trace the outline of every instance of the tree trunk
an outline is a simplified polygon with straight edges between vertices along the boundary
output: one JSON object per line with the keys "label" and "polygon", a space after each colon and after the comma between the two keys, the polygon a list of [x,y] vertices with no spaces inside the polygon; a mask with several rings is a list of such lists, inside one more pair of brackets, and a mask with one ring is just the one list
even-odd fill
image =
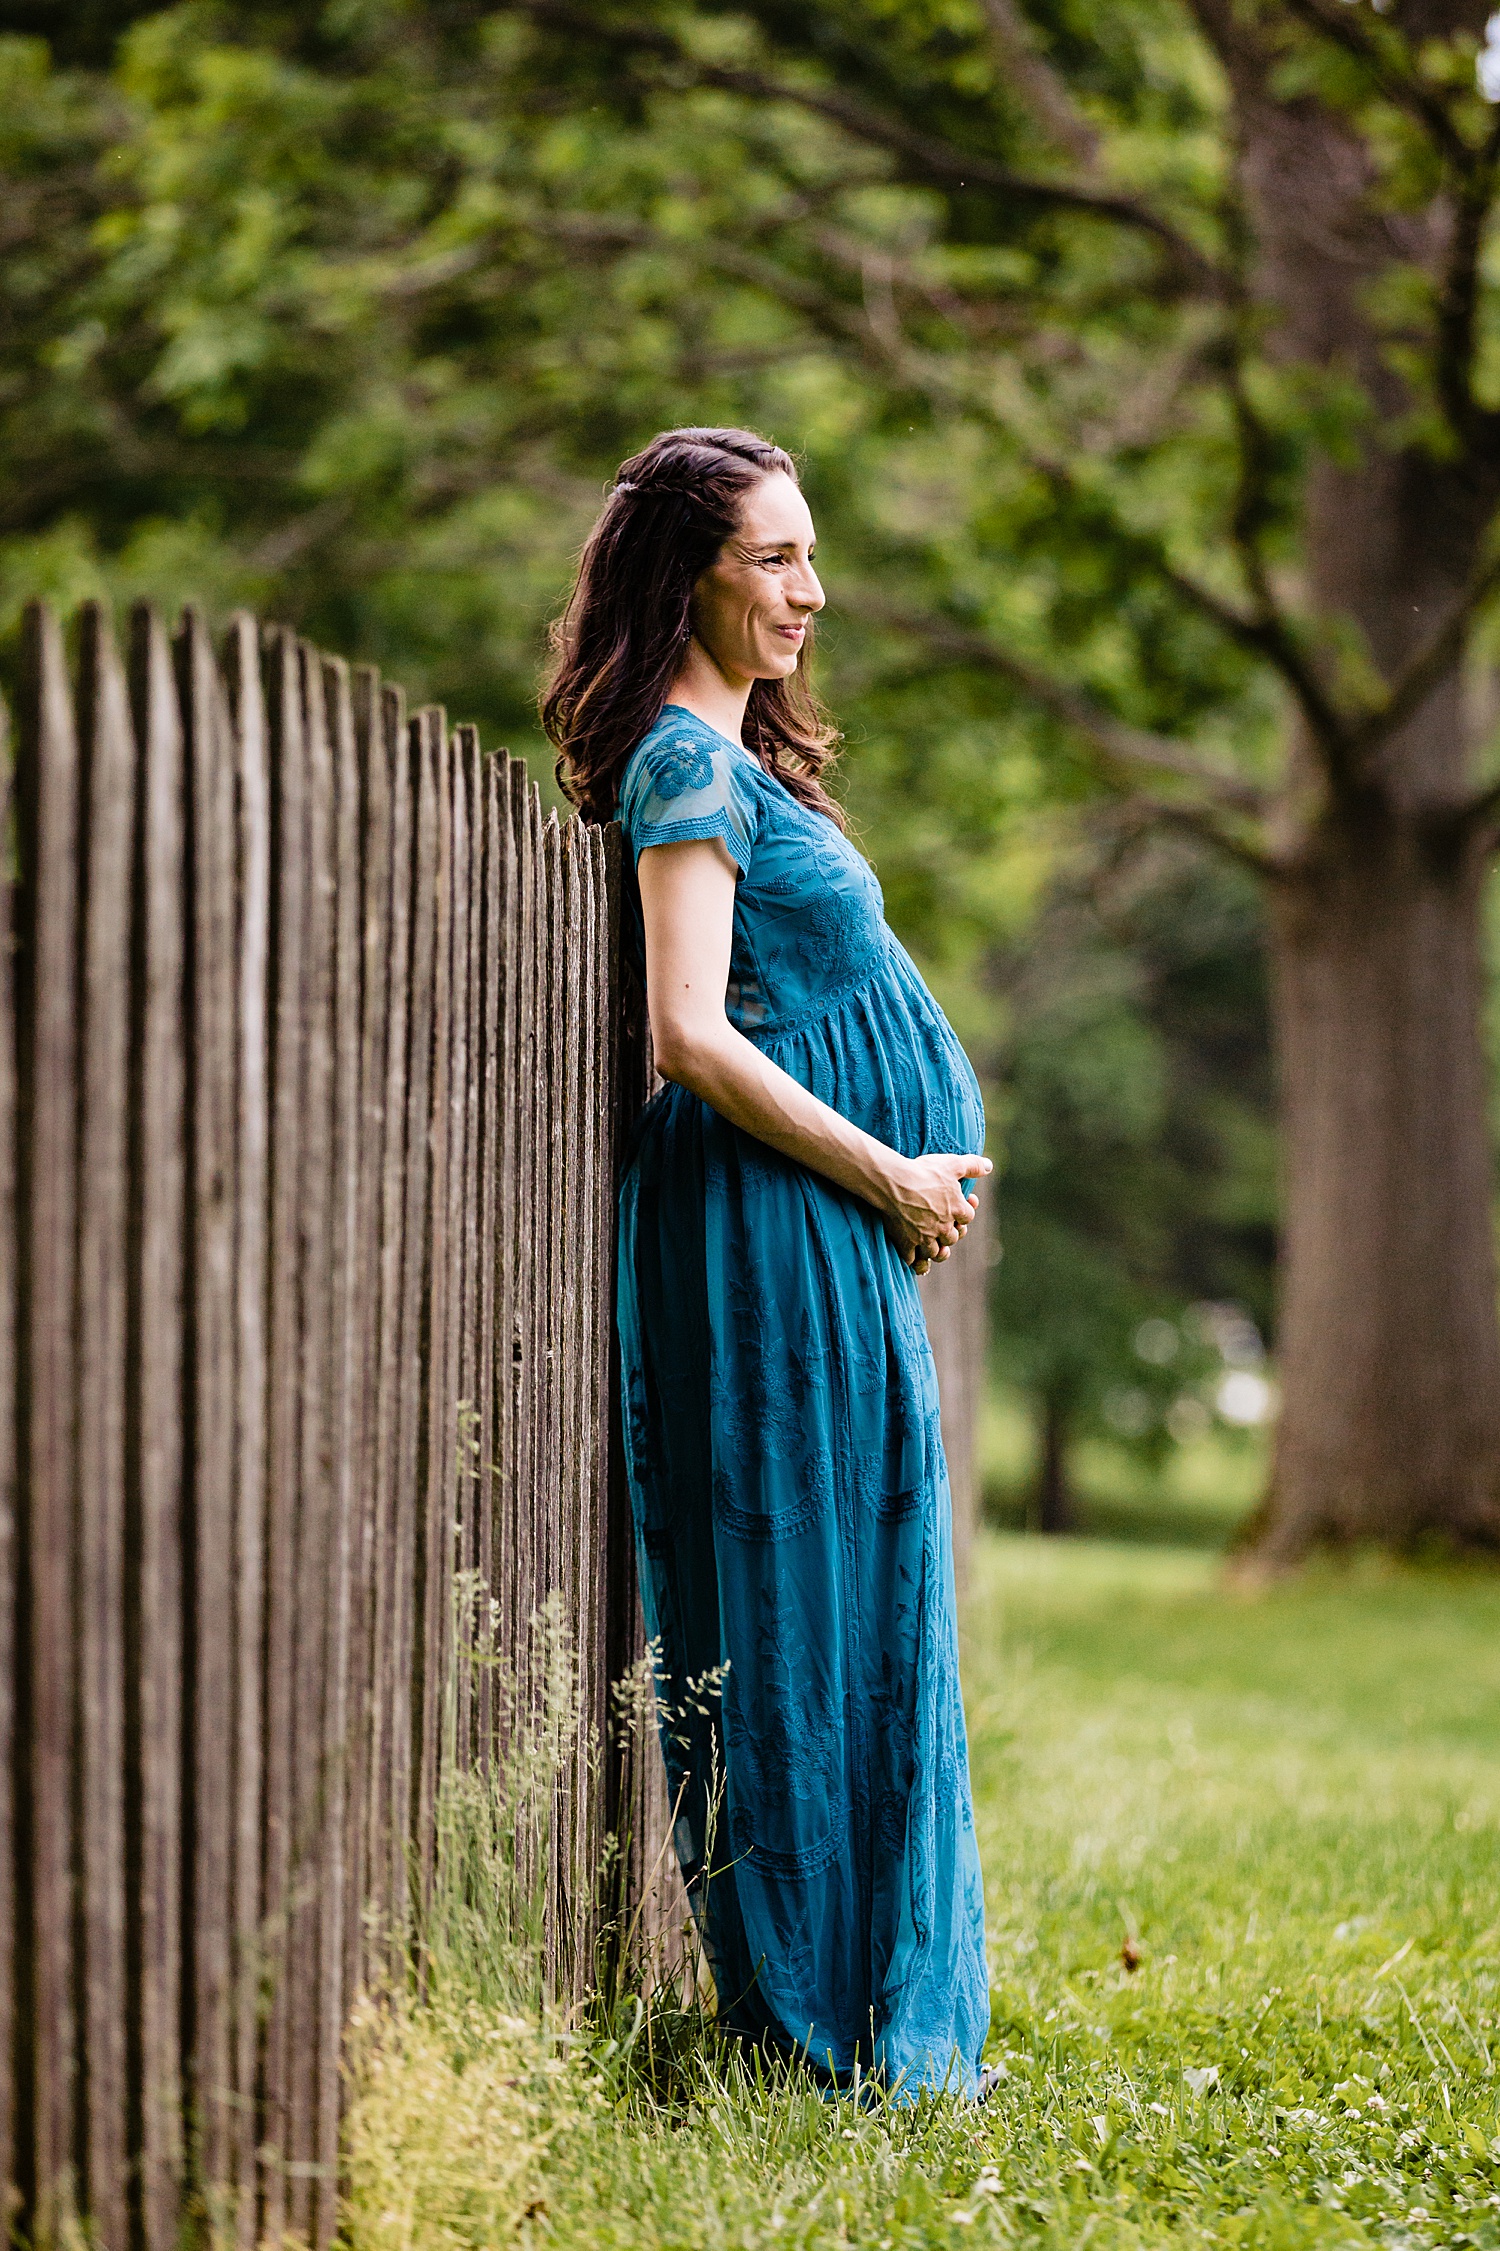
{"label": "tree trunk", "polygon": [[[1285,1395],[1269,1496],[1249,1531],[1257,1558],[1277,1567],[1322,1542],[1500,1544],[1500,1371],[1481,1010],[1481,902],[1488,835],[1461,834],[1453,815],[1472,793],[1473,740],[1458,649],[1407,721],[1374,747],[1295,741],[1277,825],[1286,874],[1270,887],[1273,986],[1283,1114],[1283,1227],[1279,1353]],[[1448,459],[1402,434],[1416,403],[1374,301],[1394,256],[1427,273],[1441,293],[1458,220],[1448,189],[1398,210],[1381,206],[1375,154],[1350,115],[1282,82],[1283,54],[1273,17],[1219,0],[1191,0],[1233,86],[1241,179],[1255,226],[1254,282],[1273,351],[1298,368],[1340,369],[1360,382],[1370,416],[1354,447],[1312,457],[1298,601],[1392,684],[1462,601],[1500,494],[1500,454],[1467,421]],[[1481,0],[1414,0],[1402,23],[1410,37],[1479,31]]]}
{"label": "tree trunk", "polygon": [[1279,1357],[1285,1390],[1270,1492],[1253,1530],[1258,1558],[1277,1567],[1316,1545],[1366,1540],[1407,1548],[1431,1535],[1453,1544],[1500,1544],[1500,1324],[1497,1319],[1481,1013],[1481,848],[1434,848],[1419,819],[1374,800],[1329,822],[1316,870],[1272,900],[1274,1003],[1284,1103],[1282,1293]]}
{"label": "tree trunk", "polygon": [[1034,1497],[1031,1528],[1045,1535],[1065,1535],[1075,1528],[1075,1514],[1067,1470],[1067,1415],[1062,1401],[1052,1394],[1043,1401],[1042,1454]]}

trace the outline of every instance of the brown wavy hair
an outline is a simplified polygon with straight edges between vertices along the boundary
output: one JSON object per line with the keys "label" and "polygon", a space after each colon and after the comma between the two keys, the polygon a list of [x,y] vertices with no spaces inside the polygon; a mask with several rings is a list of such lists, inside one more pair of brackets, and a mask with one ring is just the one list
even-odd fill
{"label": "brown wavy hair", "polygon": [[[607,822],[616,813],[620,775],[632,752],[661,714],[688,645],[692,589],[739,524],[745,495],[760,477],[779,472],[798,480],[795,464],[786,452],[748,430],[688,427],[663,433],[621,466],[606,505],[588,538],[570,600],[550,633],[556,664],[540,705],[543,728],[556,750],[559,785],[586,818]],[[839,736],[812,691],[808,675],[813,626],[810,618],[796,671],[786,678],[753,682],[742,733],[746,747],[801,803],[844,826],[841,811],[823,785]]]}

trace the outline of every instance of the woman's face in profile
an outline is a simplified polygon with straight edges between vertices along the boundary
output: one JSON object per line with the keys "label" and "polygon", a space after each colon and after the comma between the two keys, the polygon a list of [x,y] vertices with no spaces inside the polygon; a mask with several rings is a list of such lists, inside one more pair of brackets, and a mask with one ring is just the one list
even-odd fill
{"label": "woman's face in profile", "polygon": [[812,564],[816,536],[807,504],[795,482],[782,472],[761,476],[746,494],[739,525],[694,588],[690,614],[694,636],[726,679],[739,682],[787,677],[796,669],[810,617],[822,607],[825,598]]}

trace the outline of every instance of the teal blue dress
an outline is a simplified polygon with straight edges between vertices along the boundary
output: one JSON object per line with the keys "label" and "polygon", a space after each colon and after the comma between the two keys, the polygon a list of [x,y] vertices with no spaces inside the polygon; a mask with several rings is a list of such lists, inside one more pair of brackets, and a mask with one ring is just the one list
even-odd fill
{"label": "teal blue dress", "polygon": [[[618,1310],[627,1466],[678,1857],[716,1985],[721,2023],[846,2085],[857,2066],[900,2090],[972,2094],[989,2015],[982,1898],[958,1671],[950,1505],[934,1369],[916,1282],[869,1205],[728,1123],[688,1090],[669,1084],[644,1109],[621,1190]],[[634,948],[642,949],[634,866],[641,850],[674,840],[721,837],[738,869],[727,1015],[752,1043],[824,1102],[902,1153],[980,1151],[985,1123],[975,1074],[911,959],[887,926],[875,873],[829,819],[806,809],[748,752],[672,704],[631,755],[619,794]]]}

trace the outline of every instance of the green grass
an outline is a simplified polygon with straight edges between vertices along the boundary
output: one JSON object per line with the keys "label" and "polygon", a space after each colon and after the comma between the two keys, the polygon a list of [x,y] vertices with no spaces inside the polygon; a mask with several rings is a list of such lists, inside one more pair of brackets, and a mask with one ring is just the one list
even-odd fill
{"label": "green grass", "polygon": [[535,2244],[700,2247],[1007,2245],[1087,2246],[1500,2246],[1500,2107],[1490,2053],[1500,2033],[1500,1581],[1359,1567],[1244,1597],[1226,1590],[1207,1554],[1077,1542],[1053,1545],[988,1534],[976,1552],[966,1663],[976,1801],[987,1883],[994,2008],[991,2051],[1008,2073],[992,2103],[860,2114],[791,2083],[761,2084],[707,2043],[690,2056],[669,2106],[653,2104],[637,2061],[596,2038],[564,2045],[454,1987],[425,2010],[398,2010],[371,2039],[350,2139],[350,2236],[356,2246]]}

